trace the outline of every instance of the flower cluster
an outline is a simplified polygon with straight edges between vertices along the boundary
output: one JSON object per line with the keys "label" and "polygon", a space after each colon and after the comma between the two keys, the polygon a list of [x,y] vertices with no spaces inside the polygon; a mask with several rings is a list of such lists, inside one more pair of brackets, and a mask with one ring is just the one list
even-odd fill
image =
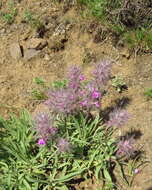
{"label": "flower cluster", "polygon": [[100,89],[107,84],[108,81],[111,73],[111,70],[112,66],[110,61],[106,60],[107,61],[103,61],[96,65],[94,72],[93,70],[93,75],[95,80],[96,86]]}
{"label": "flower cluster", "polygon": [[[42,112],[37,114],[34,119],[35,126],[35,130],[37,135],[38,141],[38,145],[40,146],[44,146],[46,145],[48,140],[52,137],[56,135],[58,131],[56,127],[53,127],[53,121],[54,123],[53,117],[52,119],[48,113],[46,113]],[[61,152],[66,152],[70,151],[70,146],[71,148],[70,142],[69,144],[68,140],[61,138],[60,137],[57,141],[57,145],[56,145],[60,153]],[[54,138],[53,140],[55,140]]]}
{"label": "flower cluster", "polygon": [[83,75],[81,70],[78,66],[74,65],[70,67],[68,71],[67,77],[69,81],[68,86],[68,88],[75,90],[77,92],[79,89],[81,85],[81,81],[85,80],[84,79],[84,75]]}
{"label": "flower cluster", "polygon": [[85,78],[80,68],[75,65],[69,68],[68,75],[67,73],[68,79],[68,84],[66,88],[59,89],[55,90],[54,89],[50,90],[47,94],[48,96],[48,100],[43,104],[47,105],[50,110],[55,113],[59,113],[66,114],[73,113],[80,110],[85,109],[89,110],[92,108],[100,108],[101,100],[101,95],[100,88],[103,84],[104,86],[109,78],[109,77],[111,69],[111,63],[107,61],[98,64],[95,69],[93,73],[94,79],[90,81],[84,85],[83,80],[84,82]]}
{"label": "flower cluster", "polygon": [[[127,122],[130,117],[130,116],[127,111],[123,109],[118,108],[116,109],[112,112],[109,115],[109,121],[107,122],[107,126],[110,127],[121,127]],[[123,137],[117,144],[117,155],[120,156],[125,156],[129,157],[129,156],[133,155],[134,151],[135,153],[134,144],[134,138],[132,137]]]}
{"label": "flower cluster", "polygon": [[63,138],[59,138],[57,144],[57,145],[59,152],[69,152],[71,148],[71,146],[69,142],[67,142],[69,141]]}
{"label": "flower cluster", "polygon": [[[52,118],[48,113],[40,113],[34,118],[35,122],[35,127],[38,138],[39,138],[38,143],[41,146],[45,146],[50,137],[56,136],[57,140],[53,139],[59,152],[63,153],[64,152],[69,152],[71,149],[71,144],[67,139],[60,137],[60,133],[54,125],[54,121],[53,117],[59,114],[64,114],[67,118],[69,114],[76,113],[80,111],[84,111],[84,110],[89,112],[92,108],[100,108],[101,104],[102,92],[103,88],[107,83],[109,79],[111,71],[111,63],[108,61],[103,61],[96,65],[95,69],[93,72],[93,80],[87,81],[82,73],[81,69],[75,65],[69,68],[68,75],[67,73],[68,79],[68,84],[64,87],[56,89],[52,89],[48,90],[47,94],[48,98],[44,103],[49,109],[53,116]],[[127,111],[123,109],[118,108],[114,110],[109,114],[109,121],[106,123],[107,127],[121,127],[127,122],[130,117]],[[117,155],[121,156],[128,155],[128,156],[134,153],[134,138],[125,138],[120,140],[117,144]]]}
{"label": "flower cluster", "polygon": [[46,145],[46,142],[43,138],[38,140],[38,145],[42,146]]}
{"label": "flower cluster", "polygon": [[55,113],[59,113],[66,114],[73,113],[78,108],[79,102],[79,95],[74,91],[76,90],[71,89],[67,88],[69,89],[65,89],[51,90],[48,92],[48,96],[50,98],[43,103],[47,106],[48,106],[49,109]]}
{"label": "flower cluster", "polygon": [[107,126],[111,127],[112,126],[121,127],[127,122],[130,117],[130,116],[126,110],[118,108],[119,109],[116,109],[112,112],[109,114],[109,121],[107,122]]}
{"label": "flower cluster", "polygon": [[[58,89],[52,89],[48,90],[47,94],[48,98],[44,103],[49,109],[53,114],[71,114],[77,111],[84,110],[84,109],[89,110],[92,108],[99,108],[100,106],[101,99],[101,95],[99,86],[105,84],[108,79],[110,73],[110,69],[111,67],[109,62],[102,62],[96,66],[94,73],[94,78],[91,82],[87,82],[85,86],[83,82],[85,78],[81,70],[78,66],[74,65],[70,67],[68,72],[67,75],[68,79],[68,83],[67,87]],[[35,123],[35,127],[38,138],[39,136],[38,144],[41,145],[45,145],[48,139],[53,136],[57,133],[57,128],[54,127],[53,123],[54,123],[53,119],[49,114],[45,113],[39,113],[34,119]],[[57,146],[60,151],[61,152],[65,151],[69,149],[69,145],[68,141],[62,138],[61,137],[59,141],[58,139],[58,144]]]}
{"label": "flower cluster", "polygon": [[57,128],[53,126],[54,122],[54,119],[47,113],[41,112],[39,113],[34,117],[35,129],[37,137],[41,139],[42,140],[37,143],[40,144],[45,144],[45,143],[50,137],[54,136],[57,132]]}
{"label": "flower cluster", "polygon": [[117,151],[117,155],[120,156],[125,156],[123,155],[129,156],[133,155],[135,151],[134,144],[135,142],[133,137],[131,137],[129,138],[120,140],[117,144],[118,150]]}
{"label": "flower cluster", "polygon": [[99,90],[97,89],[99,88],[96,88],[94,83],[92,82],[88,83],[80,92],[81,101],[80,103],[83,108],[85,108],[89,109],[93,107],[99,108],[101,103],[101,94]]}

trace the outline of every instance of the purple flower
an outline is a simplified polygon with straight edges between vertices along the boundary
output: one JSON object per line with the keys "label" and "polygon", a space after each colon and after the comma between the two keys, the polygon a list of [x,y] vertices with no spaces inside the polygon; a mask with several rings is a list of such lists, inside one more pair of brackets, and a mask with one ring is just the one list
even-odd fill
{"label": "purple flower", "polygon": [[100,103],[99,102],[95,102],[93,103],[98,109],[100,107]]}
{"label": "purple flower", "polygon": [[112,66],[110,61],[104,61],[100,62],[100,63],[96,65],[95,70],[93,72],[94,77],[96,85],[97,85],[99,89],[103,86],[105,86],[107,83],[109,79],[111,71]]}
{"label": "purple flower", "polygon": [[85,100],[79,103],[83,106],[87,106],[88,104],[87,100]]}
{"label": "purple flower", "polygon": [[39,145],[46,145],[46,141],[43,139],[39,139],[38,142]]}
{"label": "purple flower", "polygon": [[99,92],[95,90],[92,92],[92,98],[96,99],[100,97],[100,92]]}
{"label": "purple flower", "polygon": [[91,81],[92,82],[88,83],[84,88],[83,86],[83,90],[80,91],[79,94],[81,100],[80,104],[82,105],[80,106],[84,106],[87,109],[98,108],[100,107],[101,95],[97,88],[96,87],[95,83]]}
{"label": "purple flower", "polygon": [[133,137],[131,137],[127,139],[123,139],[119,141],[117,145],[118,149],[117,151],[117,155],[118,155],[122,156],[121,155],[125,156],[123,155],[129,156],[133,155],[134,151],[135,153],[134,145],[134,141]]}
{"label": "purple flower", "polygon": [[66,88],[59,89],[53,90],[55,89],[50,89],[47,93],[48,99],[44,103],[50,110],[51,111],[57,114],[57,113],[64,114],[71,114],[82,109],[82,105],[85,109],[89,110],[92,108],[99,108],[100,106],[100,101],[101,95],[95,81],[92,81],[85,85],[86,86],[82,85],[81,81],[85,79],[82,73],[80,68],[74,65],[75,66],[70,67],[68,74],[69,83],[68,84]]}
{"label": "purple flower", "polygon": [[83,77],[82,72],[81,70],[78,66],[74,65],[70,67],[68,71],[67,78],[68,76],[69,82],[68,87],[69,87],[75,90],[76,91],[79,89],[81,84],[80,84],[83,79],[84,81],[84,75]]}
{"label": "purple flower", "polygon": [[66,139],[62,138],[58,139],[58,141],[57,145],[59,152],[66,152],[70,151],[70,147],[71,148],[70,144]]}
{"label": "purple flower", "polygon": [[95,82],[94,81],[90,81],[86,86],[85,88],[89,93],[93,93],[94,91],[98,91],[98,88]]}
{"label": "purple flower", "polygon": [[84,75],[80,75],[79,77],[80,81],[86,80],[85,79]]}
{"label": "purple flower", "polygon": [[47,106],[48,106],[49,109],[55,113],[59,113],[66,114],[75,112],[79,107],[80,103],[79,102],[79,95],[75,90],[71,89],[59,89],[57,90],[50,90],[48,93],[48,97],[50,98],[43,103]]}
{"label": "purple flower", "polygon": [[114,111],[109,114],[109,121],[107,122],[107,126],[111,127],[112,126],[121,127],[127,122],[130,117],[130,116],[126,110],[120,109],[115,109]]}
{"label": "purple flower", "polygon": [[135,169],[134,170],[134,174],[137,174],[141,171],[137,168]]}
{"label": "purple flower", "polygon": [[47,139],[53,136],[57,133],[57,128],[56,128],[53,126],[54,122],[54,120],[49,114],[44,112],[42,112],[38,113],[34,118],[34,120],[35,128],[34,126],[36,133],[36,135],[40,138],[46,141],[47,141]]}

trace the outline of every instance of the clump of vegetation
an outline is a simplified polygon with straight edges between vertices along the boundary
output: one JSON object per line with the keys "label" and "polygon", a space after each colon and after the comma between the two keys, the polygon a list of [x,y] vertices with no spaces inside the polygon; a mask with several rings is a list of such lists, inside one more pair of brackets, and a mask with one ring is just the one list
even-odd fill
{"label": "clump of vegetation", "polygon": [[68,81],[65,79],[63,80],[59,80],[55,81],[52,83],[52,87],[56,89],[64,88],[68,87],[67,86]]}
{"label": "clump of vegetation", "polygon": [[[121,36],[124,41],[128,43],[131,48],[137,48],[144,50],[151,49],[152,43],[151,37],[152,33],[151,27],[152,25],[152,16],[151,1],[149,0],[130,1],[128,0],[125,1],[121,0],[114,0],[116,1],[110,0],[77,0],[78,4],[82,6],[86,6],[92,15],[94,16],[108,27],[112,29],[113,33],[117,34],[118,40]],[[149,40],[150,37],[150,42]]]}
{"label": "clump of vegetation", "polygon": [[[38,77],[37,77],[33,79],[33,81],[37,86],[37,88],[33,89],[31,93],[32,94],[32,98],[36,100],[43,100],[47,99],[47,96],[45,92],[50,88],[42,78]],[[65,80],[57,80],[52,82],[51,87],[55,89],[65,88],[67,85],[67,81],[68,83],[67,79],[63,79]]]}
{"label": "clump of vegetation", "polygon": [[36,17],[33,13],[28,10],[25,10],[24,15],[24,19],[27,23],[31,24],[32,27],[37,28],[41,26],[42,24],[38,17]]}
{"label": "clump of vegetation", "polygon": [[31,95],[32,93],[32,98],[36,100],[43,100],[47,98],[47,97],[44,92],[45,92],[48,87],[47,88],[46,82],[41,78],[37,77],[33,79],[33,81],[36,85],[37,84],[38,87],[37,88],[32,90]]}
{"label": "clump of vegetation", "polygon": [[118,92],[122,92],[123,89],[126,88],[126,85],[122,78],[119,76],[117,76],[113,78],[112,81],[112,86],[114,86]]}
{"label": "clump of vegetation", "polygon": [[29,23],[32,22],[33,18],[33,14],[28,10],[25,10],[24,15],[24,20]]}
{"label": "clump of vegetation", "polygon": [[8,10],[4,13],[2,13],[2,19],[3,19],[5,23],[10,24],[12,24],[14,22],[15,18],[15,17],[17,14],[17,10],[12,2],[11,1],[8,5]]}
{"label": "clump of vegetation", "polygon": [[0,3],[0,8],[2,8],[2,4],[3,5],[1,0]]}
{"label": "clump of vegetation", "polygon": [[148,89],[144,92],[144,94],[148,99],[151,99],[152,97],[152,88],[150,88]]}
{"label": "clump of vegetation", "polygon": [[[96,65],[92,75],[92,80],[87,80],[80,68],[75,65],[69,68],[67,76],[66,83],[57,83],[49,89],[46,90],[47,99],[42,102],[48,107],[49,112],[40,112],[32,117],[25,111],[18,117],[11,115],[10,120],[4,120],[1,116],[0,121],[0,134],[1,142],[0,171],[2,174],[0,177],[0,187],[3,189],[16,189],[21,190],[26,189],[36,190],[40,189],[47,190],[67,190],[72,188],[72,181],[81,178],[86,179],[95,176],[97,180],[103,180],[103,188],[110,189],[116,189],[117,185],[114,182],[112,173],[113,169],[117,168],[118,172],[129,185],[135,174],[136,164],[129,165],[129,161],[132,157],[135,163],[136,154],[135,141],[133,137],[117,137],[115,132],[123,127],[130,117],[126,110],[118,108],[113,110],[109,115],[109,119],[104,122],[100,115],[101,103],[104,89],[110,77],[111,69],[112,64],[108,61],[104,61]],[[44,81],[36,77],[35,82],[40,85],[44,86]],[[95,117],[91,113],[94,109],[97,113]],[[124,169],[128,164],[129,170]],[[127,176],[125,171],[130,171]]]}
{"label": "clump of vegetation", "polygon": [[124,33],[123,38],[123,39],[128,46],[132,49],[139,49],[139,51],[148,52],[146,51],[151,50],[152,46],[152,32],[144,29],[143,28],[130,32],[128,32]]}
{"label": "clump of vegetation", "polygon": [[85,5],[89,8],[94,16],[100,19],[105,19],[110,20],[112,24],[122,24],[125,26],[131,28],[129,27],[137,28],[142,27],[147,28],[151,28],[152,23],[151,8],[151,1],[144,0],[136,1],[129,1],[115,0],[117,1],[109,0],[78,0],[78,4]]}
{"label": "clump of vegetation", "polygon": [[30,26],[36,30],[39,35],[39,37],[43,37],[43,36],[45,29],[43,22],[42,22],[38,16],[34,15],[31,11],[27,9],[28,10],[25,10],[24,14],[23,19],[26,23],[30,24]]}

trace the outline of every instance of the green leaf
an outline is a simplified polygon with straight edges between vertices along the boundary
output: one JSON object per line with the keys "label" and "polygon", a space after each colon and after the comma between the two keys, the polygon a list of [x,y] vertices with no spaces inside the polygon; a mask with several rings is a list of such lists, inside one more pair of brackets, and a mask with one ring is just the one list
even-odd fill
{"label": "green leaf", "polygon": [[96,166],[95,171],[95,175],[96,179],[99,179],[101,177],[99,175],[101,174],[99,174],[102,168],[102,164],[98,165],[100,166]]}
{"label": "green leaf", "polygon": [[26,180],[25,178],[23,181],[24,186],[25,184],[26,190],[31,190],[31,188],[29,184]]}
{"label": "green leaf", "polygon": [[123,167],[119,162],[120,161],[116,161],[116,163],[118,167],[120,172],[119,172],[122,179],[124,179],[127,185],[129,185],[129,183],[124,172]]}
{"label": "green leaf", "polygon": [[65,185],[59,187],[55,187],[56,189],[57,190],[69,190],[69,188]]}
{"label": "green leaf", "polygon": [[67,176],[62,177],[58,179],[55,179],[54,182],[58,182],[62,183],[66,182],[70,180],[74,177],[81,174],[82,172],[86,170],[86,168],[83,169],[75,172],[72,172],[72,173],[65,175]]}
{"label": "green leaf", "polygon": [[37,77],[33,79],[33,82],[37,84],[38,85],[44,86],[45,85],[45,81],[41,78],[39,77]]}
{"label": "green leaf", "polygon": [[112,179],[110,175],[108,170],[105,168],[104,167],[103,172],[104,176],[106,179],[107,180],[110,182],[112,182]]}
{"label": "green leaf", "polygon": [[88,169],[89,169],[96,155],[99,151],[99,149],[95,150],[95,152],[93,154],[93,156],[92,154],[90,160],[88,164]]}

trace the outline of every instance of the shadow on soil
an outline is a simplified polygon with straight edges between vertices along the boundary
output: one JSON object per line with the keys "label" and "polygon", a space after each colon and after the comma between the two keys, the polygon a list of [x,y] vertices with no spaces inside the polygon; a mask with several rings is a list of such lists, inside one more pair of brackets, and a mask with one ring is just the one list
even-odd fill
{"label": "shadow on soil", "polygon": [[122,109],[126,108],[127,105],[130,104],[131,101],[132,100],[127,97],[123,97],[121,98],[116,99],[114,103],[116,105],[114,106],[110,106],[106,108],[100,112],[100,116],[102,117],[104,122],[106,123],[109,119],[109,115],[113,110],[118,109]]}
{"label": "shadow on soil", "polygon": [[115,100],[116,107],[118,108],[122,108],[122,109],[126,107],[131,101],[132,100],[127,97],[121,97],[123,98],[119,98]]}
{"label": "shadow on soil", "polygon": [[142,134],[140,130],[132,129],[131,130],[131,131],[126,132],[124,136],[123,137],[123,138],[128,137],[126,138],[131,138],[132,137],[136,140],[141,138]]}

